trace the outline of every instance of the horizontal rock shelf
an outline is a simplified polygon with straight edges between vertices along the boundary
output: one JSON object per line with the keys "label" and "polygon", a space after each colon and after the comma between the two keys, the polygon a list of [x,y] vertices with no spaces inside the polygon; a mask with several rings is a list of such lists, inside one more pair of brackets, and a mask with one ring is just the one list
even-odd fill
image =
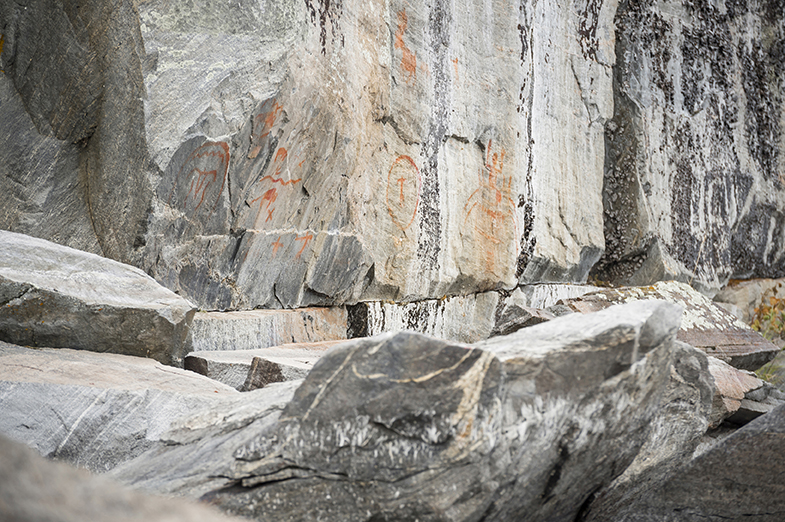
{"label": "horizontal rock shelf", "polygon": [[[223,383],[241,391],[258,388],[267,383],[303,379],[327,349],[344,341],[338,340],[315,343],[295,343],[272,347],[247,350],[211,351],[192,352],[185,357],[185,368]],[[266,366],[258,368],[258,372],[266,371],[269,375],[265,378],[259,377],[255,378],[250,374],[256,358],[265,362]]]}
{"label": "horizontal rock shelf", "polygon": [[780,349],[729,312],[715,305],[707,298],[686,284],[671,281],[658,283],[648,287],[627,287],[615,289],[606,289],[565,301],[567,305],[576,311],[585,313],[603,309],[615,304],[650,299],[661,299],[681,305],[684,309],[684,314],[679,332],[678,339],[703,350],[708,354],[725,361],[740,369],[756,370],[771,360],[779,353]]}
{"label": "horizontal rock shelf", "polygon": [[292,343],[309,343],[347,339],[347,311],[341,307],[331,308],[305,308],[293,310],[260,310],[229,312],[199,312],[195,314],[192,327],[193,351],[211,351],[250,350]]}

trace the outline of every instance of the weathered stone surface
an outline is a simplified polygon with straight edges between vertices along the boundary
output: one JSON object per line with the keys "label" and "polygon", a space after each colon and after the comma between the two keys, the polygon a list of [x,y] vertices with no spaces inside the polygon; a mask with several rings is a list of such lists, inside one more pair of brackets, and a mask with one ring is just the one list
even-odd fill
{"label": "weathered stone surface", "polygon": [[3,115],[8,115],[0,226],[53,239],[136,264],[204,309],[283,308],[388,300],[405,302],[498,289],[512,290],[518,282],[583,281],[608,244],[599,276],[639,283],[675,276],[713,292],[731,275],[781,277],[785,255],[781,91],[783,15],[771,2],[719,8],[578,0],[576,4],[443,2],[413,6],[403,1],[245,0],[221,4],[200,0],[179,7],[164,1],[101,0],[88,6],[37,0],[26,9],[11,0],[0,2]]}
{"label": "weathered stone surface", "polygon": [[235,482],[222,471],[234,458],[233,454],[238,448],[271,430],[278,420],[284,407],[290,402],[302,380],[271,384],[263,388],[245,393],[234,392],[235,395],[206,408],[194,409],[191,414],[174,420],[167,431],[161,434],[160,441],[141,456],[125,462],[110,470],[107,474],[123,483],[152,492],[169,495],[188,496],[196,498],[213,491],[229,487]]}
{"label": "weathered stone surface", "polygon": [[[132,2],[123,0],[74,4],[51,0],[35,0],[23,5],[10,1],[0,1],[0,34],[3,41],[2,51],[3,89],[7,93],[9,79],[19,95],[7,110],[15,117],[9,121],[24,133],[8,135],[7,150],[12,161],[2,167],[13,213],[4,214],[3,228],[9,228],[94,251],[124,262],[139,261],[139,247],[144,245],[152,194],[145,136],[144,87],[141,65],[144,54],[136,9]],[[34,152],[38,144],[43,145],[43,157]],[[20,99],[28,118],[21,115]]]}
{"label": "weathered stone surface", "polygon": [[262,359],[274,367],[271,371],[277,371],[280,375],[279,381],[303,379],[328,348],[345,341],[338,340],[315,343],[297,343],[252,350],[209,351],[191,352],[186,356],[184,365],[185,369],[204,375],[241,391],[245,391],[245,385],[255,359]]}
{"label": "weathered stone surface", "polygon": [[513,304],[505,307],[503,311],[496,320],[496,322],[489,336],[507,335],[513,333],[519,329],[549,321],[557,316],[547,311],[534,308],[522,307]]}
{"label": "weathered stone surface", "polygon": [[[167,433],[166,442],[111,472],[126,483],[171,494],[201,496],[226,510],[268,520],[353,520],[417,518],[421,520],[573,520],[590,493],[619,474],[641,448],[669,380],[673,339],[678,327],[680,310],[666,303],[644,302],[586,316],[579,315],[539,325],[482,344],[482,348],[460,346],[411,333],[387,334],[374,338],[350,341],[325,353],[288,403],[255,399],[242,416],[231,408],[220,413],[214,410],[180,421],[184,428]],[[257,419],[228,430],[211,423],[222,416]],[[275,393],[290,382],[259,389],[248,394]]]}
{"label": "weathered stone surface", "polygon": [[[28,11],[7,0],[2,3],[3,66],[18,96],[14,103],[15,125],[29,128],[29,135],[9,134],[11,149],[30,150],[30,141],[64,152],[53,173],[34,191],[17,188],[1,226],[84,247],[140,266],[164,284],[207,309],[328,305],[378,299],[419,300],[515,286],[518,281],[583,280],[603,249],[601,196],[604,121],[612,116],[613,2],[598,6],[583,0],[577,9],[541,4],[434,4],[272,1],[217,4],[203,0],[177,7],[161,0],[138,3],[104,0],[88,8],[40,0]],[[74,235],[58,233],[49,209],[64,207]],[[39,166],[27,153],[13,159],[25,181]],[[37,194],[53,189],[51,200],[42,205]],[[51,56],[63,56],[57,67],[50,66]],[[571,156],[556,152],[569,146]]]}
{"label": "weathered stone surface", "polygon": [[405,304],[382,302],[374,302],[360,303],[350,308],[350,333],[352,337],[362,337],[404,330],[414,331],[439,338],[456,342],[469,343],[480,341],[488,338],[494,325],[496,311],[502,298],[497,292],[486,292],[467,296],[423,301]]}
{"label": "weathered stone surface", "polygon": [[[781,406],[729,435],[691,461],[677,468],[663,479],[650,484],[628,503],[595,503],[589,506],[584,521],[625,520],[647,522],[750,520],[777,521],[785,517],[785,483],[782,472],[785,462],[785,406]],[[744,464],[739,466],[728,465],[735,462]]]}
{"label": "weathered stone surface", "polygon": [[597,278],[627,285],[645,285],[657,280],[675,279],[690,283],[710,294],[716,293],[731,277],[785,277],[785,178],[782,79],[785,69],[785,52],[781,44],[785,31],[785,21],[781,1],[763,1],[715,4],[710,2],[621,2],[616,15],[616,56],[614,88],[614,117],[606,127],[606,169],[604,191],[606,254],[596,270]]}
{"label": "weathered stone surface", "polygon": [[678,339],[703,350],[708,354],[725,361],[738,368],[750,370],[756,370],[774,358],[780,349],[730,313],[716,306],[707,298],[693,289],[688,285],[671,281],[657,283],[653,286],[604,289],[575,299],[567,300],[566,304],[575,310],[584,313],[603,309],[614,304],[649,299],[661,299],[684,306],[685,312],[679,333]]}
{"label": "weathered stone surface", "polygon": [[710,421],[710,428],[717,428],[721,422],[731,416],[738,411],[747,393],[762,387],[765,383],[750,372],[737,369],[714,357],[709,357],[709,363],[708,368],[715,382],[715,390],[712,402],[712,411]]}
{"label": "weathered stone surface", "polygon": [[[626,506],[634,503],[639,495],[646,492],[650,487],[670,475],[673,471],[691,458],[708,426],[714,413],[712,406],[712,396],[716,396],[710,367],[712,357],[708,357],[701,351],[684,343],[676,342],[670,380],[661,401],[659,410],[651,425],[648,439],[634,460],[621,476],[592,496],[589,513],[594,509],[602,512],[604,506]],[[608,518],[604,520],[628,520],[623,518]],[[594,520],[590,514],[588,520]]]}
{"label": "weathered stone surface", "polygon": [[234,389],[191,372],[163,365],[150,359],[63,349],[28,349],[0,342],[0,427],[0,431],[11,438],[30,445],[43,455],[96,471],[104,471],[151,448],[179,417],[239,395]]}
{"label": "weathered stone surface", "polygon": [[743,320],[749,324],[755,315],[755,309],[763,305],[770,305],[769,298],[780,300],[785,300],[785,279],[755,279],[751,280],[733,280],[713,298],[715,302],[735,305],[743,311]]}
{"label": "weathered stone surface", "polygon": [[528,307],[540,309],[545,309],[556,304],[560,301],[581,296],[585,294],[597,291],[597,286],[570,284],[544,283],[540,284],[528,284],[522,285],[515,289],[505,301],[505,306],[515,305],[523,307]]}
{"label": "weathered stone surface", "polygon": [[348,326],[346,309],[339,307],[331,308],[307,308],[295,310],[260,310],[233,312],[197,312],[194,316],[192,327],[192,344],[194,351],[207,351],[250,350],[292,343],[308,343],[346,339]]}
{"label": "weathered stone surface", "polygon": [[149,357],[167,364],[182,366],[182,357],[191,349],[189,329],[195,310],[192,304],[160,285],[138,269],[95,255],[24,235],[0,230],[0,340],[20,345],[71,348]]}
{"label": "weathered stone surface", "polygon": [[86,471],[73,468],[63,463],[47,461],[22,444],[13,442],[0,434],[0,453],[3,457],[0,461],[0,518],[6,522],[56,521],[65,522],[108,520],[123,522],[227,522],[240,520],[222,514],[213,508],[178,499],[167,499],[142,494],[121,486],[105,477],[95,476]]}

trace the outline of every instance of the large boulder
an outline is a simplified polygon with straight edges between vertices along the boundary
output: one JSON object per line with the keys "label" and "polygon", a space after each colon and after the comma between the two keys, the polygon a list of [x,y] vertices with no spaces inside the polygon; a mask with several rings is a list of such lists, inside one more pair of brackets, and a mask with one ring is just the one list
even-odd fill
{"label": "large boulder", "polygon": [[[591,496],[590,505],[621,505],[632,503],[654,483],[658,483],[691,458],[713,420],[715,409],[712,402],[715,391],[712,375],[709,371],[710,359],[701,351],[684,343],[677,342],[674,351],[674,357],[670,379],[666,390],[662,397],[659,409],[650,427],[648,438],[634,460],[618,478]],[[604,520],[627,520],[610,517]]]}
{"label": "large boulder", "polygon": [[29,522],[33,521],[70,522],[109,520],[120,522],[223,522],[240,521],[220,513],[213,508],[180,499],[168,499],[143,494],[132,490],[104,477],[93,475],[84,469],[76,469],[63,463],[47,461],[25,446],[0,435],[0,453],[3,457],[0,461],[0,518],[5,522]]}
{"label": "large boulder", "polygon": [[98,472],[103,472],[155,446],[179,417],[187,416],[200,409],[225,403],[240,395],[236,390],[195,373],[163,365],[150,359],[63,349],[29,349],[0,342],[0,433],[31,446],[44,456],[61,460]]}
{"label": "large boulder", "polygon": [[665,300],[682,306],[685,312],[677,339],[703,350],[708,354],[729,363],[735,367],[748,370],[756,370],[771,360],[780,352],[780,348],[751,328],[737,317],[720,307],[685,283],[667,281],[644,287],[627,287],[603,289],[572,299],[564,300],[563,304],[575,311],[586,313],[604,309],[615,304],[644,300]]}
{"label": "large boulder", "polygon": [[0,230],[0,340],[19,345],[81,349],[153,358],[166,364],[181,366],[183,357],[190,349],[190,325],[196,309],[191,303],[162,286],[139,269],[95,255],[24,235]]}
{"label": "large boulder", "polygon": [[583,519],[587,522],[613,520],[631,520],[643,522],[720,521],[759,520],[769,522],[781,521],[785,511],[785,406],[781,406],[719,441],[692,459],[687,461],[659,479],[651,481],[635,495],[621,500],[611,497],[600,497],[589,506]]}
{"label": "large boulder", "polygon": [[574,520],[589,495],[616,477],[633,459],[643,445],[670,379],[674,337],[678,328],[680,309],[662,302],[636,303],[592,315],[558,319],[471,347],[457,345],[412,333],[389,334],[345,343],[327,352],[286,403],[282,394],[290,384],[273,385],[249,394],[272,394],[267,407],[259,399],[245,409],[257,411],[254,423],[211,426],[217,418],[237,418],[235,409],[208,410],[179,422],[160,445],[114,469],[111,474],[124,482],[163,493],[202,497],[230,512],[267,520],[383,520],[407,518],[425,520],[542,520]]}

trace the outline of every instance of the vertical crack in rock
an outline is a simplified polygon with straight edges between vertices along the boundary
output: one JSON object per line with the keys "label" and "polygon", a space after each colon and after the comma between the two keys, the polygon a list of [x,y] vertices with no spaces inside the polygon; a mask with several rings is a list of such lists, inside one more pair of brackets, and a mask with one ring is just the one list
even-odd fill
{"label": "vertical crack in rock", "polygon": [[532,236],[534,221],[532,177],[533,170],[532,135],[532,118],[535,78],[533,67],[533,36],[529,22],[529,18],[526,8],[525,2],[522,2],[519,11],[520,17],[518,27],[521,40],[521,68],[525,66],[527,55],[529,60],[529,70],[524,72],[524,78],[521,86],[519,112],[524,108],[524,93],[528,83],[529,92],[526,109],[526,125],[528,156],[524,193],[519,196],[518,207],[523,209],[523,228],[520,243],[520,253],[517,261],[516,272],[516,279],[521,277],[532,257],[536,243],[536,238]]}
{"label": "vertical crack in rock", "polygon": [[433,56],[433,96],[430,128],[422,149],[422,154],[426,159],[423,169],[423,179],[421,200],[420,223],[421,233],[419,237],[417,255],[426,270],[436,269],[441,248],[441,226],[439,177],[438,173],[439,161],[438,157],[440,148],[447,134],[450,109],[449,91],[450,83],[449,61],[448,57],[450,41],[451,16],[448,3],[444,0],[436,0],[431,7],[428,24],[430,30],[429,35]]}

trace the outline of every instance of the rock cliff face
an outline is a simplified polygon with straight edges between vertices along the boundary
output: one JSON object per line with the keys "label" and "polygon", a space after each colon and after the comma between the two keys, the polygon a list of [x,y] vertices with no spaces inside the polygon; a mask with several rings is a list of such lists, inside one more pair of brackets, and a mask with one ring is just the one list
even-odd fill
{"label": "rock cliff face", "polygon": [[49,239],[136,265],[204,309],[286,308],[374,300],[411,301],[503,289],[534,281],[585,281],[595,263],[598,277],[639,284],[670,276],[690,280],[711,292],[732,275],[779,277],[783,273],[785,204],[781,99],[784,19],[781,2],[728,3],[716,8],[700,3],[649,3],[583,0],[567,5],[537,2],[378,2],[310,0],[169,3],[162,1],[103,0],[86,5],[64,0],[36,0],[25,5],[0,0],[0,114],[6,146],[0,164],[0,227]]}
{"label": "rock cliff face", "polygon": [[785,185],[783,87],[785,68],[785,6],[780,0],[744,2],[668,2],[667,8],[646,2],[632,1],[621,3],[616,15],[615,115],[607,125],[605,186],[604,190],[606,253],[599,267],[600,277],[630,284],[647,284],[653,280],[674,278],[692,282],[705,291],[717,291],[729,278],[782,277],[785,270]]}

